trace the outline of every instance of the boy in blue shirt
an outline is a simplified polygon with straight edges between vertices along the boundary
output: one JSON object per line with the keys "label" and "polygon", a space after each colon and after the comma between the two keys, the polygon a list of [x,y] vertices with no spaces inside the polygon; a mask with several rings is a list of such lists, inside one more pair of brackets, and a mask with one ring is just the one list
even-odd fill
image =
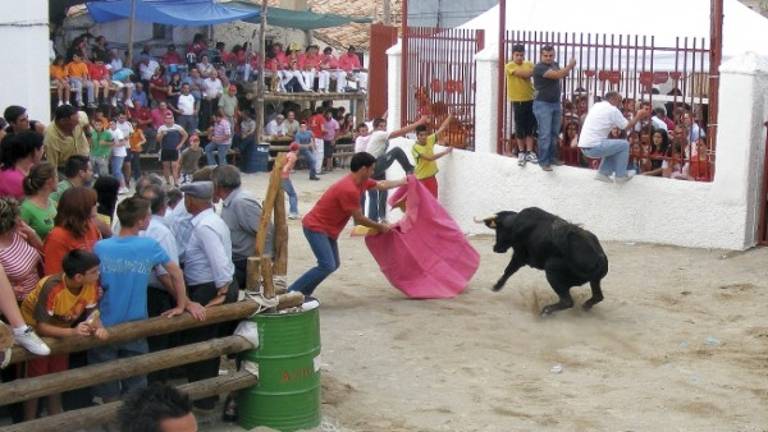
{"label": "boy in blue shirt", "polygon": [[309,167],[309,180],[320,180],[316,172],[316,166],[314,153],[315,149],[314,141],[312,132],[308,130],[308,127],[306,121],[302,121],[300,125],[300,130],[294,135],[294,142],[299,144],[299,155],[304,158]]}
{"label": "boy in blue shirt", "polygon": [[[177,306],[162,315],[169,317],[181,314],[186,310],[199,320],[205,320],[205,310],[200,304],[188,301],[182,273],[178,265],[170,259],[161,246],[154,239],[138,236],[139,232],[147,229],[151,217],[149,201],[139,197],[132,197],[121,202],[117,209],[117,214],[121,228],[117,236],[97,242],[93,250],[100,260],[101,285],[104,292],[99,304],[103,326],[108,327],[127,322],[147,319],[147,294],[149,274],[155,266],[162,265],[166,270],[174,288]],[[88,352],[89,365],[148,353],[146,338],[133,341],[94,348]],[[136,376],[119,381],[104,383],[93,388],[95,395],[101,397],[105,403],[117,400],[121,394],[136,388],[146,386],[146,376]]]}

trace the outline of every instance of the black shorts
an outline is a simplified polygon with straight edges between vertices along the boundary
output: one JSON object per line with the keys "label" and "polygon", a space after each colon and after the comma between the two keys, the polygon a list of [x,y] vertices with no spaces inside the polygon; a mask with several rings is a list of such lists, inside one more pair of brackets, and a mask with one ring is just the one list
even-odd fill
{"label": "black shorts", "polygon": [[323,140],[323,148],[324,152],[323,157],[326,158],[332,158],[333,156],[333,150],[332,141]]}
{"label": "black shorts", "polygon": [[179,160],[179,151],[175,149],[162,149],[161,151],[160,158],[162,162],[174,162]]}
{"label": "black shorts", "polygon": [[533,111],[533,101],[527,101],[523,102],[512,102],[512,107],[514,112],[515,134],[517,138],[524,138],[533,136],[537,128],[536,121]]}

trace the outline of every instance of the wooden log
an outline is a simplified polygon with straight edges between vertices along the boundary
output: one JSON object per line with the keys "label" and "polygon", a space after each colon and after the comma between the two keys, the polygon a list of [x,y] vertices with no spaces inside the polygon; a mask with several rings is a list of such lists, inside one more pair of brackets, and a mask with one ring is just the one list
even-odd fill
{"label": "wooden log", "polygon": [[273,279],[272,265],[268,258],[262,257],[264,263],[261,267],[262,282],[263,286],[262,294],[264,298],[271,299],[275,297],[275,289]]}
{"label": "wooden log", "polygon": [[247,267],[246,286],[246,290],[253,292],[259,291],[260,283],[260,257],[255,256],[247,258]]}
{"label": "wooden log", "polygon": [[[45,432],[62,430],[62,425],[65,425],[64,430],[77,430],[86,429],[114,421],[123,402],[118,401],[110,403],[66,412],[61,414],[21,423],[0,428],[0,432]],[[257,377],[246,371],[242,371],[178,386],[178,390],[188,395],[192,400],[196,400],[216,395],[244,389],[255,385],[259,382]]]}
{"label": "wooden log", "polygon": [[114,381],[186,364],[227,354],[242,352],[253,348],[252,343],[240,336],[230,336],[141,355],[83,367],[33,378],[24,378],[5,384],[0,384],[0,406],[12,403],[86,387],[101,383]]}
{"label": "wooden log", "polygon": [[287,275],[288,245],[288,235],[289,235],[285,202],[285,194],[281,186],[276,196],[274,211],[275,238],[274,243],[273,274],[283,276]]}
{"label": "wooden log", "polygon": [[[94,337],[87,337],[77,336],[59,339],[49,338],[43,338],[51,349],[53,354],[61,354],[81,351],[100,346],[125,342],[151,336],[161,335],[183,330],[205,326],[212,324],[241,319],[249,317],[258,309],[259,305],[252,301],[244,301],[212,307],[206,310],[207,317],[205,321],[199,321],[187,313],[172,318],[158,317],[140,321],[135,321],[117,325],[109,328],[110,337],[104,342]],[[17,363],[37,357],[19,346],[14,346],[12,356],[11,363]]]}
{"label": "wooden log", "polygon": [[270,180],[263,206],[259,228],[256,237],[254,256],[263,257],[268,227],[271,219],[277,193],[281,188],[281,170],[285,163],[285,154],[280,153],[274,163],[273,168],[270,176]]}

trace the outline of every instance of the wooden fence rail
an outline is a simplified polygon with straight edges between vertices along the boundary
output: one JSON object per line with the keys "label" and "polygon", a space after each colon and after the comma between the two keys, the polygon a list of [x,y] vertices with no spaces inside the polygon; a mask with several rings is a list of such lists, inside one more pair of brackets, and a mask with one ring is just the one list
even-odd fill
{"label": "wooden fence rail", "polygon": [[[123,402],[119,401],[101,405],[64,412],[64,413],[39,419],[7,426],[0,428],[0,432],[42,432],[86,429],[98,425],[108,423],[114,420]],[[229,393],[256,385],[258,381],[257,377],[246,371],[241,371],[229,375],[221,376],[178,386],[178,390],[188,395],[192,400],[196,400],[219,394]]]}

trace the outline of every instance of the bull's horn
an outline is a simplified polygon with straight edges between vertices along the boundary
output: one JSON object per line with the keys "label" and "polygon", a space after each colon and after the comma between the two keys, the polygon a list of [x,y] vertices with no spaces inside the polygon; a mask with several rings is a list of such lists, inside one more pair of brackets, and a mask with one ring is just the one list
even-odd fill
{"label": "bull's horn", "polygon": [[474,217],[473,220],[476,223],[483,224],[491,220],[496,218],[497,217],[494,213],[494,215],[488,216],[484,218],[480,218]]}

